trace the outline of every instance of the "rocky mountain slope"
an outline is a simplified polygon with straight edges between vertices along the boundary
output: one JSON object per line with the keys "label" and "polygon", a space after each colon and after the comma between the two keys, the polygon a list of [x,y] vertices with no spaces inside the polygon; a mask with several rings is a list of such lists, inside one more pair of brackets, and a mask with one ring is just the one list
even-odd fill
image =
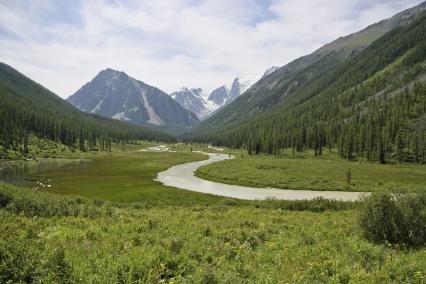
{"label": "rocky mountain slope", "polygon": [[197,116],[193,113],[187,110],[177,103],[165,93],[159,89],[137,80],[127,75],[126,73],[109,69],[102,71],[91,81],[86,84],[74,94],[66,100],[82,111],[92,113],[111,118],[129,122],[133,124],[144,125],[171,131],[191,128],[198,120]]}
{"label": "rocky mountain slope", "polygon": [[188,110],[196,114],[199,119],[203,119],[208,116],[211,111],[215,109],[215,103],[207,99],[203,96],[201,88],[189,89],[184,87],[179,90],[169,95],[178,103],[183,107]]}
{"label": "rocky mountain slope", "polygon": [[252,78],[249,78],[241,80],[237,77],[233,81],[230,87],[225,85],[219,87],[211,92],[209,96],[203,95],[203,90],[199,88],[189,89],[185,87],[178,91],[172,93],[170,96],[184,108],[196,114],[200,120],[204,120],[226,105],[230,103],[247,90],[256,80]]}
{"label": "rocky mountain slope", "polygon": [[200,136],[217,132],[221,132],[225,129],[235,128],[248,121],[256,120],[259,115],[266,115],[274,108],[293,95],[308,82],[334,69],[340,64],[356,56],[375,41],[387,33],[399,27],[404,27],[410,24],[426,10],[426,1],[421,4],[397,14],[390,18],[369,26],[358,32],[338,39],[320,48],[311,54],[299,58],[282,67],[268,70],[263,77],[241,96],[223,108],[208,119],[197,125],[189,135],[194,136]]}

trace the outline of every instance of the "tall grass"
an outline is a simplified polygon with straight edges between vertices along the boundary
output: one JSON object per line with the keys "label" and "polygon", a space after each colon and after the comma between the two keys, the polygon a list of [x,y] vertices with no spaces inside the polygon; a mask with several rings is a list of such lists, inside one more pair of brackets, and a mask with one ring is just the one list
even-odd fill
{"label": "tall grass", "polygon": [[357,208],[359,206],[359,202],[343,201],[336,200],[332,199],[327,199],[320,197],[309,200],[294,200],[292,201],[275,199],[271,198],[264,201],[260,201],[254,202],[255,206],[259,208],[268,208],[284,210],[297,211],[303,211],[322,212],[328,210],[338,211],[341,210],[348,210]]}

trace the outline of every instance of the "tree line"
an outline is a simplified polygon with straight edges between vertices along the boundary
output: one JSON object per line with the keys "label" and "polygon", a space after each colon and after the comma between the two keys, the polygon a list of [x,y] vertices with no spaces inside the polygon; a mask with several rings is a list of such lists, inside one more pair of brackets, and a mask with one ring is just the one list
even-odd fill
{"label": "tree line", "polygon": [[[408,27],[397,28],[376,41],[355,56],[330,69],[324,68],[324,72],[313,73],[303,70],[287,83],[274,90],[277,94],[285,93],[291,84],[300,86],[290,95],[286,96],[270,111],[232,129],[227,129],[197,138],[200,141],[210,141],[218,145],[246,148],[250,154],[278,154],[288,148],[294,152],[312,149],[316,155],[321,155],[326,150],[337,149],[342,157],[349,159],[364,157],[371,161],[385,162],[391,160],[411,162],[426,162],[426,86],[423,82],[426,78],[426,19],[424,15]],[[327,62],[328,58],[324,58],[317,66],[329,66]]]}

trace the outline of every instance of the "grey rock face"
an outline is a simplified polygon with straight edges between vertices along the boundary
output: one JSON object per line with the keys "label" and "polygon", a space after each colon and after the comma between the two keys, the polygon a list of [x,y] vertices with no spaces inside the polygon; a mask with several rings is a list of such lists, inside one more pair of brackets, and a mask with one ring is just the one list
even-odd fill
{"label": "grey rock face", "polygon": [[189,89],[184,87],[184,88],[169,95],[183,107],[188,110],[194,113],[200,118],[207,107],[207,103],[206,101],[202,96],[202,89],[199,88],[195,89]]}
{"label": "grey rock face", "polygon": [[67,99],[72,104],[79,109],[86,112],[93,113],[103,116],[130,122],[134,124],[158,126],[170,128],[174,126],[179,127],[189,128],[199,121],[196,115],[181,106],[161,90],[130,77],[126,73],[109,69],[100,72],[96,77]]}
{"label": "grey rock face", "polygon": [[224,85],[212,91],[212,92],[207,99],[213,102],[217,105],[224,105],[227,99],[229,94],[229,90],[227,89],[225,85]]}

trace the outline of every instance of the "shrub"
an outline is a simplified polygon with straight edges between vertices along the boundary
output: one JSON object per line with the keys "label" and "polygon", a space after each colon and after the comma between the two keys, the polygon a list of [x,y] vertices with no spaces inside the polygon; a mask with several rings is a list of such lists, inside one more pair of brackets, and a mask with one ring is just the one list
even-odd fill
{"label": "shrub", "polygon": [[12,194],[8,192],[4,191],[0,191],[0,208],[5,207],[12,201]]}
{"label": "shrub", "polygon": [[0,208],[3,208],[8,211],[17,214],[21,214],[30,217],[36,216],[41,217],[70,216],[81,216],[91,218],[95,218],[101,216],[106,216],[110,217],[114,215],[114,211],[109,204],[102,201],[96,200],[89,202],[84,199],[79,197],[63,196],[47,192],[36,191],[26,188],[18,188],[13,186],[0,183]]}
{"label": "shrub", "polygon": [[64,249],[61,247],[55,249],[49,259],[46,265],[48,269],[50,278],[55,282],[62,283],[72,283],[71,279],[72,273],[72,269],[71,265],[67,262]]}
{"label": "shrub", "polygon": [[336,211],[353,209],[359,206],[357,202],[334,200],[336,199],[327,199],[320,197],[309,200],[283,200],[272,198],[262,201],[254,201],[255,206],[259,208],[268,208],[285,210],[294,211],[304,211],[321,212],[327,210],[332,210]]}
{"label": "shrub", "polygon": [[0,283],[76,283],[72,278],[72,268],[66,259],[64,249],[60,247],[48,247],[45,242],[40,240],[28,239],[24,236],[9,235],[5,235],[0,242]]}
{"label": "shrub", "polygon": [[206,284],[214,284],[218,283],[218,280],[217,280],[215,275],[214,272],[210,266],[207,267],[207,268],[203,270],[203,273],[201,283]]}
{"label": "shrub", "polygon": [[360,224],[365,238],[371,241],[379,243],[387,242],[393,244],[403,244],[415,246],[426,245],[426,194],[401,194],[379,193],[374,193],[362,199],[360,219]]}

